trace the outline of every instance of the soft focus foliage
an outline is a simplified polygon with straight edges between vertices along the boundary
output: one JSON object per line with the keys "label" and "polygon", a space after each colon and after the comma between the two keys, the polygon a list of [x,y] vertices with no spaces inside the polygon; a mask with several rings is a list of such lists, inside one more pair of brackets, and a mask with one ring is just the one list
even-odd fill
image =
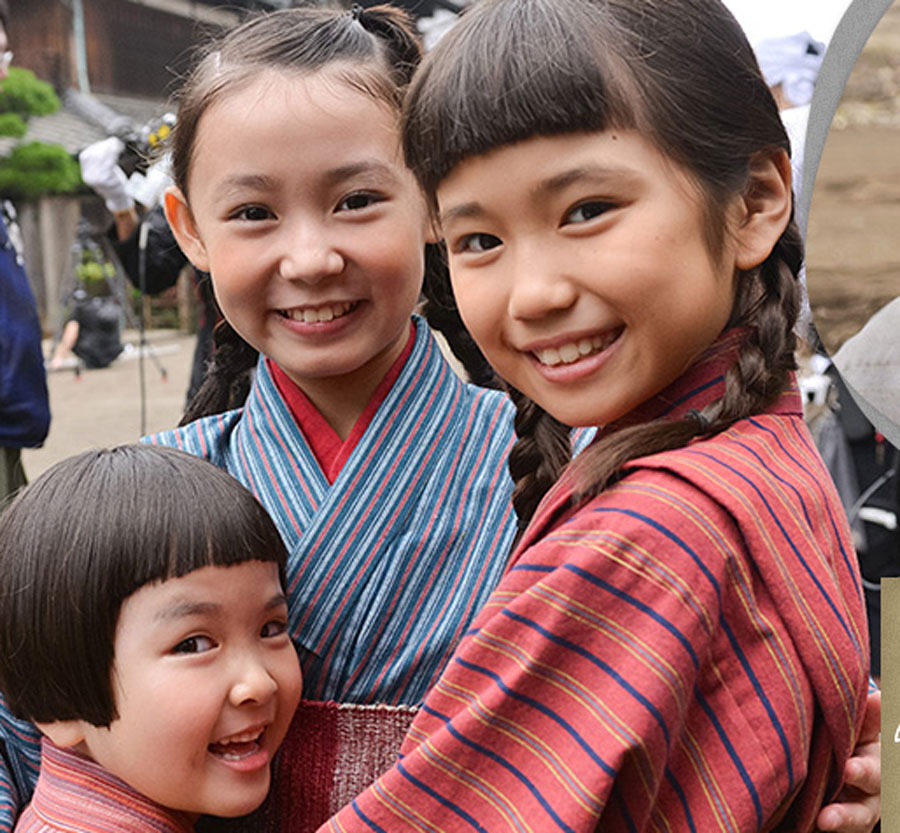
{"label": "soft focus foliage", "polygon": [[77,161],[60,146],[35,142],[17,146],[9,156],[0,160],[0,195],[9,198],[27,198],[49,193],[71,192],[77,189],[81,183],[80,171]]}

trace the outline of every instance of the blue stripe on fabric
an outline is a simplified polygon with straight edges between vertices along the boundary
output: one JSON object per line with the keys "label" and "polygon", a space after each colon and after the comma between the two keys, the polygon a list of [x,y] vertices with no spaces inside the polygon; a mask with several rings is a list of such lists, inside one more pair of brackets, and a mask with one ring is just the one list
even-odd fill
{"label": "blue stripe on fabric", "polygon": [[638,833],[635,823],[631,816],[624,798],[618,790],[613,789],[610,796],[610,801],[616,805],[630,833]]}
{"label": "blue stripe on fabric", "polygon": [[[795,484],[776,472],[773,468],[767,465],[758,451],[747,442],[736,438],[732,441],[739,447],[743,449],[756,460],[759,465],[780,484],[792,492],[803,513],[806,523],[810,529],[814,526],[801,491]],[[803,471],[808,476],[812,476],[794,456],[790,454],[786,448],[779,443],[780,447],[786,458]],[[761,429],[760,425],[751,419],[750,423]]]}
{"label": "blue stripe on fabric", "polygon": [[573,573],[626,602],[647,615],[672,634],[682,645],[689,655],[695,668],[699,668],[699,660],[692,645],[686,636],[674,625],[650,607],[619,588],[579,567],[566,562],[561,568]]}
{"label": "blue stripe on fabric", "polygon": [[670,404],[660,415],[665,416],[669,414],[680,406],[712,387],[716,386],[724,381],[724,375],[719,375],[707,382],[702,384],[688,392],[681,397]]}
{"label": "blue stripe on fabric", "polygon": [[762,809],[758,793],[740,758],[718,719],[699,689],[695,687],[696,700],[708,717],[745,785],[754,805],[756,816],[757,827],[762,828]]}
{"label": "blue stripe on fabric", "polygon": [[616,777],[616,770],[597,754],[568,721],[564,719],[554,711],[537,700],[522,694],[507,686],[497,674],[483,666],[477,665],[457,657],[453,661],[466,669],[487,677],[492,680],[505,695],[528,705],[545,715],[562,727],[592,760],[611,777]]}
{"label": "blue stripe on fabric", "polygon": [[364,813],[356,800],[353,800],[351,805],[353,809],[362,822],[366,824],[369,828],[377,833],[389,833],[389,832],[376,823]]}
{"label": "blue stripe on fabric", "polygon": [[[845,547],[829,500],[823,500],[824,507],[829,519],[834,537],[839,549],[846,568],[858,593],[863,593],[856,574],[855,563],[851,561],[850,557]],[[819,479],[800,461],[795,459],[794,455],[789,455],[795,462],[797,466],[803,470],[819,490],[820,494],[824,494]],[[788,455],[788,452],[782,443],[780,436],[773,430],[751,419],[751,423],[763,431],[771,435],[780,448]]]}
{"label": "blue stripe on fabric", "polygon": [[788,534],[781,521],[756,483],[741,471],[710,454],[697,451],[698,456],[703,457],[733,473],[745,482],[755,492],[797,559],[818,590],[821,596],[833,613],[836,619],[856,649],[860,649],[858,642],[853,634],[844,618],[838,610],[834,602],[826,592],[819,579],[799,551],[796,545]]}
{"label": "blue stripe on fabric", "polygon": [[668,747],[671,741],[670,734],[662,715],[654,704],[653,704],[630,683],[609,665],[598,657],[581,646],[552,633],[536,622],[506,609],[500,612],[508,618],[532,628],[546,639],[578,654],[602,670],[642,705],[654,718],[662,730]]}
{"label": "blue stripe on fabric", "polygon": [[600,513],[620,514],[634,518],[641,521],[662,534],[674,543],[688,555],[706,577],[714,589],[717,598],[721,606],[721,589],[717,580],[702,559],[678,536],[673,532],[645,514],[619,507],[594,507],[590,511]]}
{"label": "blue stripe on fabric", "polygon": [[722,616],[720,622],[732,648],[752,685],[759,699],[762,703],[780,740],[785,757],[785,761],[789,782],[789,792],[793,792],[794,784],[794,773],[788,740],[782,724],[750,665],[731,628]]}
{"label": "blue stripe on fabric", "polygon": [[525,774],[497,753],[463,735],[453,724],[449,717],[433,709],[427,703],[422,706],[422,711],[427,713],[443,721],[447,730],[456,740],[478,752],[507,770],[523,784],[561,830],[571,833],[576,832],[562,820],[537,788]]}
{"label": "blue stripe on fabric", "polygon": [[683,788],[675,777],[668,765],[665,768],[664,776],[678,797],[681,804],[687,822],[692,833],[697,833],[697,829],[691,813],[689,804]]}
{"label": "blue stripe on fabric", "polygon": [[414,776],[404,767],[402,763],[398,763],[396,766],[399,772],[412,784],[438,802],[449,809],[456,815],[464,821],[473,829],[479,831],[479,833],[491,833],[487,829],[482,826],[473,816],[463,809],[456,803],[451,801],[437,792],[422,781]]}

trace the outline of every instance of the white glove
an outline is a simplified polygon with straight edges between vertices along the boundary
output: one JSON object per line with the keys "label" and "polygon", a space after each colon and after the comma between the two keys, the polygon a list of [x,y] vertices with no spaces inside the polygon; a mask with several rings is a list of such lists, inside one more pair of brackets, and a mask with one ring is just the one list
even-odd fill
{"label": "white glove", "polygon": [[113,213],[128,210],[134,206],[134,202],[128,192],[128,180],[124,172],[118,165],[118,160],[125,146],[118,137],[110,137],[90,145],[79,154],[82,180],[103,198],[108,209]]}
{"label": "white glove", "polygon": [[155,206],[160,200],[166,189],[173,184],[170,155],[166,153],[164,157],[150,167],[145,174],[134,172],[128,180],[128,192],[135,200],[149,209]]}

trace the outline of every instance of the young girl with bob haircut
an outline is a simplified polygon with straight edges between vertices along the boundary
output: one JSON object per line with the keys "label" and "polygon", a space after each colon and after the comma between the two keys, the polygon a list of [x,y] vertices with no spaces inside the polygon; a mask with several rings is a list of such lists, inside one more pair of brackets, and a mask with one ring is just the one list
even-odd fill
{"label": "young girl with bob haircut", "polygon": [[201,813],[231,816],[244,815],[262,802],[269,788],[271,759],[286,731],[300,696],[301,678],[297,656],[287,632],[287,604],[281,580],[287,556],[281,538],[262,506],[232,477],[199,458],[168,448],[124,446],[85,453],[58,463],[25,489],[0,518],[0,689],[19,718],[35,721],[43,734],[40,777],[31,802],[14,829],[23,833],[69,830],[127,833],[185,833]]}
{"label": "young girl with bob haircut", "polygon": [[[303,8],[253,18],[215,43],[183,87],[173,149],[177,190],[167,197],[169,218],[194,265],[209,271],[224,318],[207,384],[188,414],[191,423],[153,439],[204,456],[237,477],[267,507],[286,543],[290,632],[301,656],[306,696],[279,756],[272,799],[247,829],[277,829],[283,819],[315,827],[392,763],[412,714],[501,576],[516,528],[506,461],[514,441],[514,410],[504,395],[461,383],[443,358],[423,320],[411,316],[424,276],[430,325],[443,331],[473,379],[484,382],[491,373],[460,323],[433,250],[425,203],[399,152],[399,114],[402,98],[420,54],[409,19],[395,8],[346,11]],[[10,776],[6,802],[10,818],[33,782],[33,727],[8,721],[0,714]],[[314,763],[312,732],[326,753],[322,769],[361,774],[356,780],[335,778],[331,788],[312,790],[306,777]],[[531,446],[518,449],[511,469],[550,482]],[[531,499],[527,476],[514,500],[523,513]],[[871,823],[846,816],[845,831],[867,830]],[[348,737],[368,739],[369,745],[334,740]]]}
{"label": "young girl with bob haircut", "polygon": [[[514,393],[525,444],[556,481],[546,495],[532,482],[524,496],[536,509],[498,587],[477,617],[415,720],[397,765],[331,823],[328,830],[607,831],[812,830],[821,804],[835,795],[860,729],[867,688],[867,635],[856,560],[840,503],[805,427],[793,371],[801,243],[792,216],[789,146],[777,110],[738,24],[717,0],[481,0],[425,59],[406,99],[405,157],[439,213],[456,301],[471,335]],[[598,426],[593,444],[565,469],[567,425]]]}

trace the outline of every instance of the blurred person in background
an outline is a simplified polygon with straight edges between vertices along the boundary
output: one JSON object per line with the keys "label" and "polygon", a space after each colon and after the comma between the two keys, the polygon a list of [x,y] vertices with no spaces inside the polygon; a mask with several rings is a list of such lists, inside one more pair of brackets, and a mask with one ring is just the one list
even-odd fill
{"label": "blurred person in background", "polygon": [[[4,506],[8,497],[27,482],[21,461],[21,448],[40,446],[48,434],[50,414],[45,371],[41,347],[42,334],[34,297],[25,272],[20,235],[15,220],[15,208],[5,199],[0,205],[0,510]],[[0,0],[0,86],[6,78],[12,58],[6,31],[9,14],[8,0]]]}

